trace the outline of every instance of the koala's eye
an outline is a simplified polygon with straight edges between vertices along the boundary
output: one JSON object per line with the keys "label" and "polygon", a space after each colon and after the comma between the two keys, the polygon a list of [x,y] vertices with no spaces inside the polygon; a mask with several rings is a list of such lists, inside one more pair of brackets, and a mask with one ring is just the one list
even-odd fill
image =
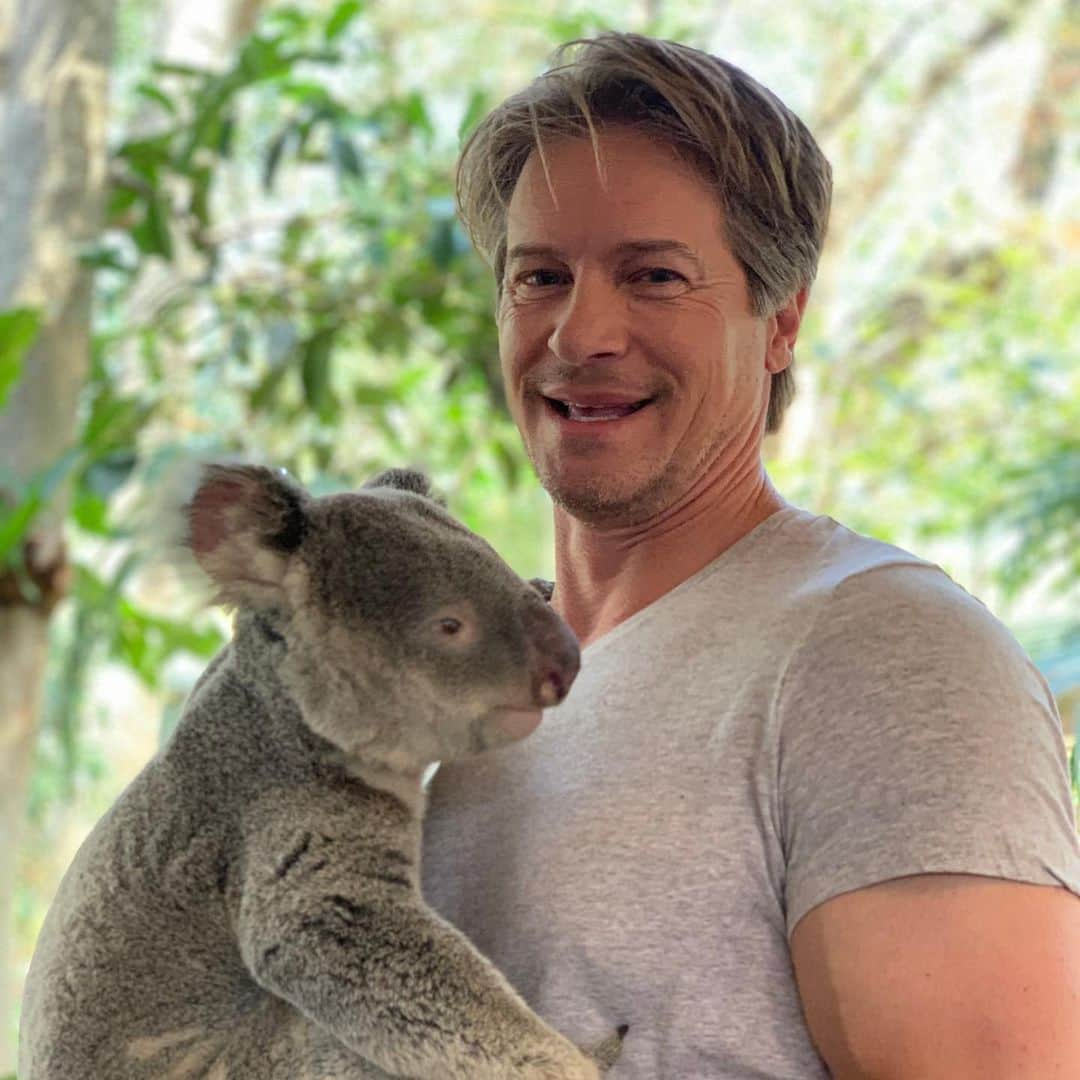
{"label": "koala's eye", "polygon": [[431,613],[425,629],[426,640],[438,649],[448,650],[456,654],[467,650],[478,642],[481,636],[481,621],[474,605],[465,598],[458,598]]}

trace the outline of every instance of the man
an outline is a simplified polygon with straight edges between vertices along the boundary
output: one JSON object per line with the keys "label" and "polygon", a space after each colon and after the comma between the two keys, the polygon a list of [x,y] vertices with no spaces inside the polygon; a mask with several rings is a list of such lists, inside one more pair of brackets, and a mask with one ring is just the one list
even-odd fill
{"label": "man", "polygon": [[476,942],[545,1018],[579,1042],[621,1022],[631,1025],[615,1075],[636,1080],[870,1078],[977,1080],[1080,1077],[1080,861],[1059,719],[1046,685],[1004,627],[936,567],[785,503],[764,472],[760,445],[790,399],[792,356],[827,223],[830,169],[806,128],[770,93],[732,65],[685,47],[629,35],[602,35],[492,112],[464,150],[458,178],[462,217],[496,272],[501,360],[509,403],[539,477],[555,503],[556,583],[552,601],[584,643],[582,672],[565,703],[524,744],[438,772],[432,788],[424,872],[427,898]]}

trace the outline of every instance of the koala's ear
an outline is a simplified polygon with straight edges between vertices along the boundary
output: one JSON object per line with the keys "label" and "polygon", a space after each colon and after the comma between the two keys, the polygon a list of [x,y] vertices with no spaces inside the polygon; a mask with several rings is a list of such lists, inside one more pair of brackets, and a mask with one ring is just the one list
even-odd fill
{"label": "koala's ear", "polygon": [[244,607],[276,606],[282,599],[280,587],[291,555],[301,544],[309,528],[308,495],[282,471],[254,465],[207,465],[202,468],[196,490],[184,507],[187,529],[185,543],[216,588],[218,602]]}
{"label": "koala's ear", "polygon": [[420,470],[405,468],[390,468],[381,472],[369,480],[362,487],[366,489],[381,487],[387,487],[415,493],[431,499],[440,505],[446,506],[445,499],[440,495],[432,491],[429,478]]}
{"label": "koala's ear", "polygon": [[545,579],[539,578],[532,578],[529,582],[541,595],[545,601],[550,602],[554,591],[554,583]]}

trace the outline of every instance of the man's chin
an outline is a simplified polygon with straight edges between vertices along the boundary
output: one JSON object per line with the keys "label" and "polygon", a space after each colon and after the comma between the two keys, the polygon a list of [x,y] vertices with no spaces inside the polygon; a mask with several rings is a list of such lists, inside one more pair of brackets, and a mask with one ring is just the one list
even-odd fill
{"label": "man's chin", "polygon": [[605,484],[595,482],[574,484],[562,478],[540,476],[541,482],[556,506],[572,518],[591,525],[633,525],[646,521],[663,508],[664,485],[658,480],[635,485],[624,482]]}

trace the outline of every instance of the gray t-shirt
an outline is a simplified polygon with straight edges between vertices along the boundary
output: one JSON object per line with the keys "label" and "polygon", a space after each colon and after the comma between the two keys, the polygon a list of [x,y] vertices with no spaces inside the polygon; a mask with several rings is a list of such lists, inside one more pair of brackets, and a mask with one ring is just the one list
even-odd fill
{"label": "gray t-shirt", "polygon": [[787,942],[806,912],[837,894],[903,875],[959,871],[1080,890],[1080,859],[1059,717],[1045,682],[1001,623],[939,569],[894,547],[859,536],[828,518],[785,507],[688,580],[584,650],[582,670],[567,700],[526,741],[438,771],[432,786],[425,845],[424,889],[434,907],[465,931],[543,1017],[580,1044],[599,1039],[621,1022],[631,1026],[615,1076],[623,1080],[808,1080],[829,1075],[805,1029]]}

